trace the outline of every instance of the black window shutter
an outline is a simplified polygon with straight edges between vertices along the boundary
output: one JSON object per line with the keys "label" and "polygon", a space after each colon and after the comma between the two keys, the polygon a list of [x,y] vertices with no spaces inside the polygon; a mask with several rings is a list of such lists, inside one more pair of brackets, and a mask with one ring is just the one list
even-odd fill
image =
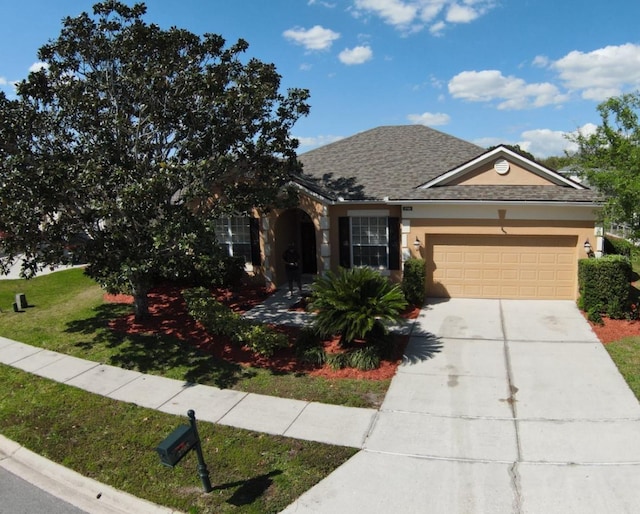
{"label": "black window shutter", "polygon": [[350,268],[351,264],[351,254],[350,250],[351,246],[350,239],[350,223],[348,217],[339,217],[339,265],[344,268]]}
{"label": "black window shutter", "polygon": [[261,265],[260,240],[260,230],[259,225],[261,219],[252,217],[249,220],[250,237],[251,251],[251,261],[252,265],[257,266]]}
{"label": "black window shutter", "polygon": [[388,243],[389,265],[390,270],[400,270],[400,219],[397,217],[388,217],[388,234],[389,238]]}

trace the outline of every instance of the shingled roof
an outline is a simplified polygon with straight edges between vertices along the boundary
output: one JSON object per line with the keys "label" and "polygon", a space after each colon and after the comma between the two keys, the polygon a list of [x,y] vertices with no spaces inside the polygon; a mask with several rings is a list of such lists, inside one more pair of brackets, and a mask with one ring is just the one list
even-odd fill
{"label": "shingled roof", "polygon": [[464,185],[423,188],[418,187],[468,162],[487,152],[484,148],[455,137],[422,125],[402,126],[383,126],[366,131],[300,155],[299,159],[303,165],[303,174],[296,179],[302,186],[331,200],[360,201],[364,200],[421,201],[502,201],[592,203],[600,201],[600,197],[595,191],[588,189],[575,189],[570,186],[474,186]]}
{"label": "shingled roof", "polygon": [[485,149],[460,139],[421,125],[385,126],[372,129],[338,141],[300,155],[299,159],[303,165],[303,184],[334,199],[339,196],[347,200],[373,200],[405,193],[454,167],[483,153]]}

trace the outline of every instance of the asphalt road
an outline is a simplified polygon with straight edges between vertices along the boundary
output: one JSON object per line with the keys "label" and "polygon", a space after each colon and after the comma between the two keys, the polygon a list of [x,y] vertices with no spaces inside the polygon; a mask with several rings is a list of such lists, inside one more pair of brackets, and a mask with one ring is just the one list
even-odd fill
{"label": "asphalt road", "polygon": [[79,509],[36,487],[17,476],[0,467],[0,514],[37,514],[41,513],[52,514],[86,514],[85,511]]}

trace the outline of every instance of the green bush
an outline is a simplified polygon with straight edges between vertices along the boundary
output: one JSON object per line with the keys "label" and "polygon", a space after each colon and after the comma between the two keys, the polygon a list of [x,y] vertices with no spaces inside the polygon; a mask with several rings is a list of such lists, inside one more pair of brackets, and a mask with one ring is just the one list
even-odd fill
{"label": "green bush", "polygon": [[399,285],[391,283],[377,271],[367,267],[347,269],[341,268],[338,273],[328,272],[326,276],[317,278],[312,287],[313,293],[311,306],[317,313],[313,324],[322,337],[340,334],[341,346],[348,346],[358,339],[367,340],[371,333],[386,332],[384,322],[397,322],[407,303]]}
{"label": "green bush", "polygon": [[277,332],[269,327],[262,325],[251,325],[248,329],[243,332],[243,343],[257,354],[269,357],[273,356],[278,349],[289,347],[289,342],[288,338],[285,334]]}
{"label": "green bush", "polygon": [[272,356],[277,349],[283,348],[289,345],[288,337],[284,334],[279,333],[267,326],[257,324],[244,318],[213,298],[207,289],[202,287],[183,290],[183,294],[189,314],[204,326],[210,334],[229,337],[233,343],[246,346],[256,353],[266,356]]}
{"label": "green bush", "polygon": [[226,306],[212,297],[209,291],[205,288],[195,288],[186,290],[182,293],[187,305],[188,313],[195,319],[203,325],[206,330],[212,334],[220,335],[229,337],[233,339],[241,329],[243,320],[239,314],[235,313]]}
{"label": "green bush", "polygon": [[323,365],[326,360],[326,354],[322,340],[317,330],[312,326],[304,326],[301,330],[295,340],[295,347],[296,355],[301,361],[315,365]]}
{"label": "green bush", "polygon": [[322,366],[327,360],[327,354],[322,346],[316,346],[298,350],[296,353],[297,357],[303,362],[313,365]]}
{"label": "green bush", "polygon": [[638,250],[636,246],[628,240],[611,236],[607,236],[604,240],[604,245],[603,250],[606,255],[622,255],[631,258]]}
{"label": "green bush", "polygon": [[339,353],[331,353],[326,356],[326,361],[329,366],[332,370],[339,370],[344,368],[349,365],[349,355],[345,352],[341,352]]}
{"label": "green bush", "polygon": [[378,349],[374,345],[370,345],[354,350],[348,353],[348,365],[359,370],[366,371],[376,369],[380,366],[381,357]]}
{"label": "green bush", "polygon": [[610,255],[597,259],[583,259],[579,261],[578,271],[579,289],[581,297],[578,303],[582,310],[588,313],[588,317],[604,314],[612,318],[624,318],[626,308],[628,310],[630,295],[630,284],[632,269],[631,264],[628,258],[620,255]]}
{"label": "green bush", "polygon": [[426,274],[426,264],[424,259],[414,258],[409,258],[404,264],[402,286],[402,290],[408,303],[414,306],[422,306],[424,302]]}

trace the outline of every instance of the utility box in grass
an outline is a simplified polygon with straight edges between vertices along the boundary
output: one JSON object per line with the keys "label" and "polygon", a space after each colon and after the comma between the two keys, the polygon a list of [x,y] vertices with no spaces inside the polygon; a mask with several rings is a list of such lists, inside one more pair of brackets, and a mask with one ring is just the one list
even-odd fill
{"label": "utility box in grass", "polygon": [[23,309],[29,307],[26,297],[27,296],[23,293],[19,293],[15,295],[15,302],[18,308],[19,309]]}
{"label": "utility box in grass", "polygon": [[197,443],[197,436],[191,426],[182,425],[177,428],[159,444],[156,450],[159,455],[162,464],[169,467],[174,467]]}

